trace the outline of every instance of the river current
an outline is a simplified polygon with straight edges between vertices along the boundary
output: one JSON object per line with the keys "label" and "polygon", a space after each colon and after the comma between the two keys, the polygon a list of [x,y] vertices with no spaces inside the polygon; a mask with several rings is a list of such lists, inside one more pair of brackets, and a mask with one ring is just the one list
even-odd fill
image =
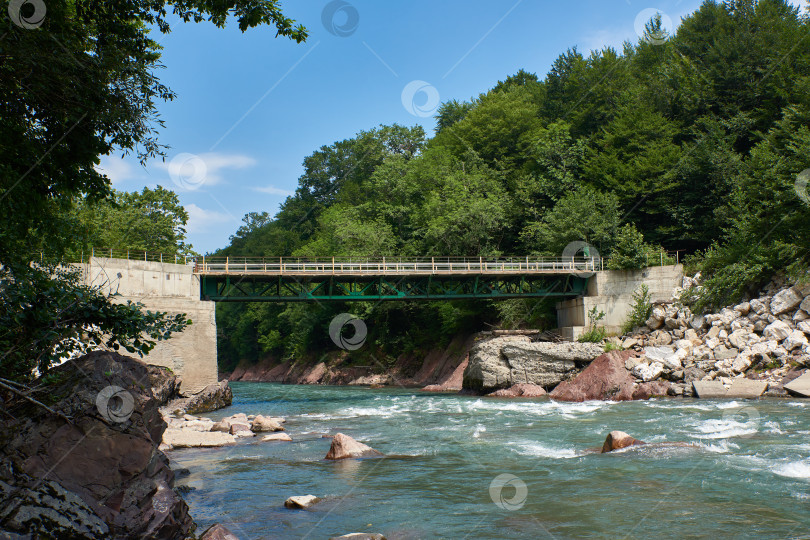
{"label": "river current", "polygon": [[[324,538],[354,532],[379,532],[392,539],[443,538],[810,538],[810,401],[765,399],[756,401],[664,399],[641,402],[560,403],[548,400],[496,399],[425,393],[417,390],[283,385],[267,383],[233,383],[234,405],[207,416],[217,419],[239,412],[287,417],[286,428],[294,442],[261,442],[261,437],[242,439],[234,446],[212,449],[188,449],[171,452],[172,463],[191,472],[177,483],[194,488],[184,496],[201,530],[220,521],[242,539]],[[383,459],[324,461],[331,440],[321,435],[343,432],[389,456]],[[655,445],[605,454],[597,453],[609,431],[621,430],[649,443],[680,442],[686,446]],[[324,499],[310,510],[289,510],[282,507],[286,497],[309,494]]]}

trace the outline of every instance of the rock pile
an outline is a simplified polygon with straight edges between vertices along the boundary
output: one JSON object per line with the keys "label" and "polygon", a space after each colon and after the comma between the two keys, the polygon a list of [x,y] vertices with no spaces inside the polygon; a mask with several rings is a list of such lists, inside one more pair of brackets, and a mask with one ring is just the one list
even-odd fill
{"label": "rock pile", "polygon": [[[161,450],[170,450],[178,448],[199,447],[215,447],[234,444],[238,438],[247,437],[254,437],[257,433],[276,432],[284,431],[284,418],[259,416],[248,416],[243,413],[238,413],[216,422],[207,418],[196,417],[186,414],[179,418],[171,415],[163,416],[169,428],[164,432]],[[265,436],[262,441],[290,441],[289,437],[275,437]]]}
{"label": "rock pile", "polygon": [[[692,394],[692,382],[718,380],[727,389],[731,387],[733,379],[746,377],[764,380],[776,394],[780,393],[782,379],[792,370],[810,365],[810,287],[789,286],[782,281],[775,281],[766,288],[762,296],[707,315],[695,315],[676,300],[671,303],[655,305],[645,325],[617,341],[623,347],[641,352],[644,356],[627,359],[626,365],[638,382],[665,380],[673,381],[676,393]],[[683,290],[695,285],[698,278],[684,278],[683,289],[674,290],[673,301]]]}

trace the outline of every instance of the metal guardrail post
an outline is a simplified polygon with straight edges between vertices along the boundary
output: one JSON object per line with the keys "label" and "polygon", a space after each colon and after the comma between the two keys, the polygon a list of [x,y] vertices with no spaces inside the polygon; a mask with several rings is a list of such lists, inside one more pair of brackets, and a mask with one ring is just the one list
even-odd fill
{"label": "metal guardrail post", "polygon": [[225,271],[227,273],[229,273],[229,256],[226,256]]}

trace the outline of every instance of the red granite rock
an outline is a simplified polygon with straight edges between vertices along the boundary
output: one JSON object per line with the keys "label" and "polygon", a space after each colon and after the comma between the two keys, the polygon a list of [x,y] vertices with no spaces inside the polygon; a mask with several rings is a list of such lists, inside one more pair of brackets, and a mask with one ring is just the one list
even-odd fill
{"label": "red granite rock", "polygon": [[589,400],[606,400],[621,401],[633,399],[634,385],[635,379],[625,367],[625,362],[629,357],[638,355],[635,351],[629,350],[625,351],[612,351],[599,356],[571,381],[563,381],[548,396],[555,400],[579,402]]}

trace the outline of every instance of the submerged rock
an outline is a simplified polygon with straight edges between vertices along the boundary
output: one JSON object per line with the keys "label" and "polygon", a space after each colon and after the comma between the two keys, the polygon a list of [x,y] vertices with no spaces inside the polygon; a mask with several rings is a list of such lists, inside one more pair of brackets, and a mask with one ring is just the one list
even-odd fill
{"label": "submerged rock", "polygon": [[513,386],[520,383],[526,383],[547,388],[552,387],[569,377],[583,364],[587,364],[603,352],[603,346],[591,343],[569,343],[532,342],[525,336],[509,336],[486,340],[477,344],[471,349],[469,363],[463,374],[463,388],[487,393]]}
{"label": "submerged rock", "polygon": [[335,537],[330,537],[330,540],[386,540],[386,537],[384,535],[377,533],[352,533],[344,535]]}
{"label": "submerged rock", "polygon": [[200,540],[239,540],[239,538],[224,526],[220,524],[215,524],[207,529],[200,537]]}
{"label": "submerged rock", "polygon": [[329,460],[337,460],[351,458],[382,457],[382,453],[341,433],[336,433],[333,438],[330,449],[325,458]]}
{"label": "submerged rock", "polygon": [[621,431],[613,431],[608,434],[602,448],[601,453],[606,453],[632,446],[643,445],[647,444],[643,441],[637,440],[626,433]]}
{"label": "submerged rock", "polygon": [[269,432],[284,431],[284,428],[279,420],[283,420],[283,419],[267,417],[258,414],[253,420],[250,426],[250,430],[254,432]]}
{"label": "submerged rock", "polygon": [[513,386],[507,389],[502,389],[486,395],[489,397],[519,397],[530,398],[543,397],[547,395],[547,393],[541,386],[530,384],[522,383]]}
{"label": "submerged rock", "polygon": [[625,367],[625,360],[636,353],[632,351],[611,351],[598,357],[573,380],[560,383],[549,395],[552,399],[577,402],[589,400],[612,400],[617,401],[632,400],[635,379]]}
{"label": "submerged rock", "polygon": [[278,441],[283,442],[291,442],[292,440],[290,436],[285,433],[281,432],[279,433],[274,433],[263,437],[262,440],[264,442]]}
{"label": "submerged rock", "polygon": [[310,507],[319,502],[321,500],[317,497],[312,495],[307,495],[303,496],[294,496],[287,499],[284,504],[285,507],[293,509],[305,509]]}

